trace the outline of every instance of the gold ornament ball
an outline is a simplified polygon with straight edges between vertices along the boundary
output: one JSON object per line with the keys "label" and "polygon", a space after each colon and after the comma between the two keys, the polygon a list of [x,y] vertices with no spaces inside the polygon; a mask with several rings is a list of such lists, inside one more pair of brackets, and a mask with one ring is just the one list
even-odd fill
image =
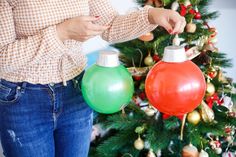
{"label": "gold ornament ball", "polygon": [[182,157],[198,157],[199,155],[199,153],[196,147],[191,144],[190,144],[186,146],[185,145],[182,151]]}
{"label": "gold ornament ball", "polygon": [[206,96],[212,96],[215,92],[215,88],[213,84],[209,82],[207,84],[206,92]]}
{"label": "gold ornament ball", "polygon": [[201,150],[199,154],[199,157],[209,157],[209,155],[206,151],[202,150]]}
{"label": "gold ornament ball", "polygon": [[144,141],[139,137],[136,141],[135,139],[134,146],[137,150],[142,150],[144,147]]}
{"label": "gold ornament ball", "polygon": [[188,23],[186,26],[186,31],[189,33],[195,33],[197,27],[196,24],[192,23]]}
{"label": "gold ornament ball", "polygon": [[196,125],[200,122],[201,118],[201,116],[199,112],[195,110],[189,113],[188,114],[187,118],[188,122],[194,125]]}
{"label": "gold ornament ball", "polygon": [[154,62],[153,59],[150,54],[146,57],[145,57],[144,61],[145,65],[149,66],[153,65]]}

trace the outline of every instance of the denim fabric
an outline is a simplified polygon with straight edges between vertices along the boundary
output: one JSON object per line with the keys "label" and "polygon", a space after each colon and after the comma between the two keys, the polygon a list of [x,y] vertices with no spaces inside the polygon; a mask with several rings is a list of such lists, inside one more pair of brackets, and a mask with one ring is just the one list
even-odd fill
{"label": "denim fabric", "polygon": [[0,81],[0,137],[3,148],[4,154],[7,157],[83,157],[87,157],[89,148],[92,123],[92,111],[84,101],[81,94],[80,85],[82,74],[74,79],[67,82],[67,86],[63,86],[61,83],[57,84],[42,85],[38,84],[36,85],[28,83],[13,83],[3,80]]}

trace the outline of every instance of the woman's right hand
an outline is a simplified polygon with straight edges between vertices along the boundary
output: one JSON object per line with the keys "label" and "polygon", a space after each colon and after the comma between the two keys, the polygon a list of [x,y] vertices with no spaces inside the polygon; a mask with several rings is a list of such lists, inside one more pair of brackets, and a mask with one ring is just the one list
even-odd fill
{"label": "woman's right hand", "polygon": [[98,35],[101,35],[104,31],[110,27],[111,26],[103,26],[93,23],[94,22],[99,19],[99,17],[89,16],[80,16],[68,20],[64,22],[57,25],[57,30],[59,38],[63,41],[70,39],[76,40],[82,42],[83,42],[89,39]]}

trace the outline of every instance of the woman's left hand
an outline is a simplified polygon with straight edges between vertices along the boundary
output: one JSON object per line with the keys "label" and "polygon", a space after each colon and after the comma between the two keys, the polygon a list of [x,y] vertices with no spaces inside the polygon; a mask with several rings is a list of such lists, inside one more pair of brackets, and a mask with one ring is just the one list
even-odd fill
{"label": "woman's left hand", "polygon": [[186,25],[186,22],[184,17],[180,16],[181,15],[177,12],[173,10],[160,8],[152,8],[150,9],[149,10],[149,22],[152,24],[156,24],[163,27],[171,34],[178,34],[183,32]]}

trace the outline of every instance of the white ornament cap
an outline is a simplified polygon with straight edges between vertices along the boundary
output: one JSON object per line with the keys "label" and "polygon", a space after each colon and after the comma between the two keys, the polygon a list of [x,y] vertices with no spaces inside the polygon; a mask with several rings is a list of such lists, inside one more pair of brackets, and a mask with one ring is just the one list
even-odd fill
{"label": "white ornament cap", "polygon": [[180,46],[169,46],[165,47],[164,53],[162,61],[167,62],[177,63],[187,61],[187,58],[184,47]]}
{"label": "white ornament cap", "polygon": [[120,65],[119,59],[118,55],[120,54],[118,52],[110,51],[101,51],[99,54],[99,56],[96,63],[98,66],[107,67],[116,67]]}

